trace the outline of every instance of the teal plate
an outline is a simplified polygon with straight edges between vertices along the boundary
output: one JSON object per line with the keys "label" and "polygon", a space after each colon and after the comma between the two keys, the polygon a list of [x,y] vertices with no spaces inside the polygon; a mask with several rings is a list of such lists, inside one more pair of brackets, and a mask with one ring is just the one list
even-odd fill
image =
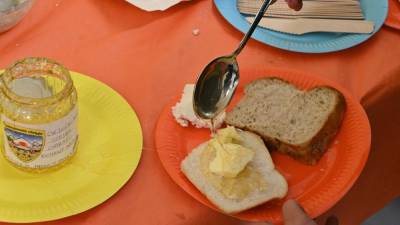
{"label": "teal plate", "polygon": [[[387,16],[388,10],[388,0],[360,0],[362,10],[366,19],[375,23],[374,31],[370,34],[359,34],[337,33],[326,33],[322,32],[310,33],[302,35],[295,35],[283,33],[259,27],[255,31],[252,36],[252,38],[261,42],[278,48],[296,52],[313,53],[321,53],[339,51],[355,46],[367,40],[381,28]],[[213,0],[218,10],[225,19],[237,29],[244,33],[249,29],[250,25],[245,19],[245,17],[237,10],[237,0]]]}

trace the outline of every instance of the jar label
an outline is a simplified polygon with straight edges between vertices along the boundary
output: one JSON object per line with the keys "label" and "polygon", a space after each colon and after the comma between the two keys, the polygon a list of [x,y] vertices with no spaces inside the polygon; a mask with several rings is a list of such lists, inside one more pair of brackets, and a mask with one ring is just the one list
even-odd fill
{"label": "jar label", "polygon": [[78,110],[75,106],[66,116],[50,123],[42,124],[27,124],[14,121],[2,115],[2,121],[4,125],[4,149],[6,158],[13,163],[21,167],[34,168],[47,168],[58,164],[64,161],[74,154],[76,149],[76,146],[78,139],[77,120]]}

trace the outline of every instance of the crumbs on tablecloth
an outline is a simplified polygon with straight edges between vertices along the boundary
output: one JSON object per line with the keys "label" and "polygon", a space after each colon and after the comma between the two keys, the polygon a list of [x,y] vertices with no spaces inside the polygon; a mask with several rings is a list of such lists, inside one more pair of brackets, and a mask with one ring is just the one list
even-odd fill
{"label": "crumbs on tablecloth", "polygon": [[192,30],[192,34],[195,36],[198,36],[200,33],[200,29],[196,28]]}

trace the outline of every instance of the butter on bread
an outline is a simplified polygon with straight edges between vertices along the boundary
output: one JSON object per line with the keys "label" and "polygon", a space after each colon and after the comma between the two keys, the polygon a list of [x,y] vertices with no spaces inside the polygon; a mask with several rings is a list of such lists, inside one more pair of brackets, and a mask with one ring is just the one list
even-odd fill
{"label": "butter on bread", "polygon": [[259,136],[250,132],[237,130],[242,140],[241,145],[254,151],[254,155],[245,167],[250,167],[259,174],[260,178],[265,181],[265,186],[262,190],[256,189],[249,190],[249,192],[244,198],[234,199],[228,197],[212,184],[202,170],[201,158],[203,153],[207,150],[208,142],[198,145],[181,163],[181,170],[185,175],[196,187],[202,193],[216,206],[224,212],[230,214],[240,212],[264,203],[270,200],[278,198],[282,198],[287,194],[288,186],[284,177],[276,170],[268,150]]}
{"label": "butter on bread", "polygon": [[235,128],[230,126],[226,128],[218,130],[214,137],[209,142],[208,148],[212,147],[215,151],[215,156],[209,163],[208,170],[213,173],[221,176],[233,178],[237,176],[246,166],[254,157],[254,150],[253,150],[242,145],[243,141],[242,138]]}
{"label": "butter on bread", "polygon": [[250,82],[244,89],[245,94],[232,111],[228,112],[225,121],[229,125],[254,132],[262,136],[268,147],[289,155],[296,159],[307,164],[315,165],[322,156],[335,136],[341,124],[344,114],[346,105],[345,100],[342,94],[334,88],[323,86],[315,87],[309,90],[305,91],[299,89],[295,86],[279,78],[263,78]]}

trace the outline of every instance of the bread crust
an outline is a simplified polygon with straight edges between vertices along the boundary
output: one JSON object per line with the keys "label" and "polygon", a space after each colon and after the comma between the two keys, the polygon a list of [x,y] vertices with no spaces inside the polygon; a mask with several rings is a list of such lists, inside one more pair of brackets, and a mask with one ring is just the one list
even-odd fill
{"label": "bread crust", "polygon": [[[230,125],[249,131],[256,133],[262,137],[268,149],[277,151],[286,154],[303,163],[310,165],[315,165],[326,151],[340,128],[346,108],[346,102],[344,96],[337,90],[328,86],[319,86],[306,90],[308,92],[317,89],[324,89],[328,88],[334,92],[336,96],[336,100],[334,110],[329,115],[320,130],[308,141],[299,145],[293,145],[277,138],[266,136],[254,130],[247,126],[232,122],[226,119],[225,122]],[[245,87],[245,94],[247,94],[249,85],[260,80],[278,80],[290,85],[298,89],[296,86],[286,81],[276,77],[269,77],[267,78],[263,78],[253,81]]]}
{"label": "bread crust", "polygon": [[280,152],[287,154],[300,161],[307,164],[311,165],[315,165],[327,150],[330,144],[336,135],[341,125],[346,107],[346,104],[344,96],[334,88],[326,86],[321,86],[308,90],[310,91],[317,88],[328,88],[336,92],[337,96],[337,100],[334,109],[325,122],[323,126],[311,140],[307,142],[300,146],[295,146],[288,143],[282,142],[276,149]]}

